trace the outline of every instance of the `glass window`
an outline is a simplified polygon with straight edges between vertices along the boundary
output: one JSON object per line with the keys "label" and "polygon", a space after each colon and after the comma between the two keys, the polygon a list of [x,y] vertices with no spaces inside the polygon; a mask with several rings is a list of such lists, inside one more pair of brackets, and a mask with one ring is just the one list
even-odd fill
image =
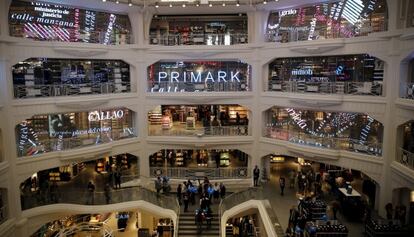
{"label": "glass window", "polygon": [[83,146],[94,145],[111,142],[117,140],[134,136],[133,116],[133,112],[124,108],[119,109],[94,111],[84,112],[77,112],[57,114],[36,115],[22,122],[16,126],[16,135],[18,147],[18,156],[31,156],[47,152],[78,148]]}
{"label": "glass window", "polygon": [[266,35],[269,42],[286,42],[312,40],[334,38],[348,38],[360,36],[365,36],[369,33],[383,31],[387,31],[387,6],[385,0],[342,0],[329,3],[324,3],[311,6],[305,6],[294,9],[288,9],[271,12],[269,16]]}
{"label": "glass window", "polygon": [[9,23],[10,35],[16,37],[31,38],[36,40],[45,41],[79,42],[90,43],[95,43],[111,45],[118,44],[126,44],[130,43],[131,33],[131,27],[129,19],[127,15],[122,15],[83,9],[62,5],[38,2],[18,1],[18,0],[13,1],[9,10]]}

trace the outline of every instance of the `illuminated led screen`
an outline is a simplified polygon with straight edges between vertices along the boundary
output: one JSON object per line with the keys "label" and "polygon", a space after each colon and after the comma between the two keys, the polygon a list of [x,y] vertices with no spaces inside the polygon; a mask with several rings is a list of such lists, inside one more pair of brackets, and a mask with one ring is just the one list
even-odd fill
{"label": "illuminated led screen", "polygon": [[329,3],[322,3],[317,5],[302,7],[294,9],[288,9],[271,12],[269,16],[267,27],[267,40],[275,42],[285,42],[311,40],[333,38],[348,38],[367,35],[369,33],[374,32],[387,31],[387,26],[386,22],[387,16],[387,6],[385,0],[342,0]]}
{"label": "illuminated led screen", "polygon": [[130,43],[129,40],[131,32],[131,28],[129,19],[127,15],[122,15],[76,8],[61,5],[38,2],[13,1],[9,11],[9,27],[11,36],[29,38],[44,41],[82,42],[87,43],[114,44],[125,44]]}

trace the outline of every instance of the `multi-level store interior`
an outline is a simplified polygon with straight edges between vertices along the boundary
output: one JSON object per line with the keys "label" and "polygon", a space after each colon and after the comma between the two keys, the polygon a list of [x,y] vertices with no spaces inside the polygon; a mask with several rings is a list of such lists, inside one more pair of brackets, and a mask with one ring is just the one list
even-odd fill
{"label": "multi-level store interior", "polygon": [[351,237],[412,236],[414,229],[414,0],[63,0],[0,0],[0,236],[9,237],[196,237]]}

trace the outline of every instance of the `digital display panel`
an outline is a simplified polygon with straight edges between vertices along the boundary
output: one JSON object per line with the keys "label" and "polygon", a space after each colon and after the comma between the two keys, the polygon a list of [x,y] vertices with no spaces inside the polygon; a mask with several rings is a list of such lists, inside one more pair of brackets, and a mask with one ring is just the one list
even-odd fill
{"label": "digital display panel", "polygon": [[13,1],[9,11],[9,20],[10,36],[29,38],[44,41],[82,42],[87,43],[114,44],[125,44],[130,43],[129,40],[131,32],[131,28],[129,19],[127,15],[123,15],[108,13],[76,8],[62,5],[38,2],[17,1]]}

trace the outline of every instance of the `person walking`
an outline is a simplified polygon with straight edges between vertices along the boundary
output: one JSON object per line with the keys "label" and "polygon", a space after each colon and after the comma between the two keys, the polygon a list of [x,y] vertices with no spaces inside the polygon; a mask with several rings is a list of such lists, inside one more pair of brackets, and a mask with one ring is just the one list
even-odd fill
{"label": "person walking", "polygon": [[254,169],[253,170],[253,177],[254,185],[255,187],[259,186],[258,182],[260,174],[260,170],[257,165],[256,165]]}
{"label": "person walking", "polygon": [[89,204],[93,205],[94,203],[94,199],[95,185],[91,182],[93,181],[89,181],[87,188],[88,192],[88,197],[87,204]]}
{"label": "person walking", "polygon": [[115,174],[114,179],[115,177],[115,188],[118,189],[116,188],[121,188],[121,172],[117,171]]}
{"label": "person walking", "polygon": [[162,183],[161,178],[159,175],[155,181],[155,187],[157,194],[158,197],[162,188]]}
{"label": "person walking", "polygon": [[189,199],[189,191],[188,191],[183,194],[184,208],[184,212],[187,212],[188,211]]}
{"label": "person walking", "polygon": [[281,191],[281,196],[285,195],[284,194],[285,183],[285,179],[282,175],[279,180],[280,187]]}
{"label": "person walking", "polygon": [[226,188],[223,183],[220,183],[220,193],[221,199],[224,199],[226,194]]}

